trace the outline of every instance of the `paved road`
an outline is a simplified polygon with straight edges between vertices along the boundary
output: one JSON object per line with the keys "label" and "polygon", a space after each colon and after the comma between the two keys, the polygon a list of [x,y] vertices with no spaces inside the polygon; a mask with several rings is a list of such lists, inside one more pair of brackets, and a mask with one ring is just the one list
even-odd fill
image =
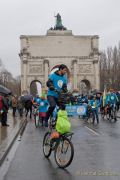
{"label": "paved road", "polygon": [[100,179],[107,180],[120,180],[120,158],[119,154],[120,144],[120,122],[114,123],[110,123],[106,121],[100,121],[99,125],[87,124],[80,120],[76,118],[76,119],[71,118],[72,125],[72,129],[75,133],[72,140],[75,148],[75,153],[73,161],[71,165],[65,170],[58,168],[54,160],[53,153],[49,160],[45,159],[43,155],[42,148],[42,142],[44,134],[46,130],[43,128],[35,129],[33,120],[28,122],[26,129],[24,133],[21,141],[18,147],[8,170],[3,180],[40,180],[38,179],[45,180],[62,180],[102,180]]}

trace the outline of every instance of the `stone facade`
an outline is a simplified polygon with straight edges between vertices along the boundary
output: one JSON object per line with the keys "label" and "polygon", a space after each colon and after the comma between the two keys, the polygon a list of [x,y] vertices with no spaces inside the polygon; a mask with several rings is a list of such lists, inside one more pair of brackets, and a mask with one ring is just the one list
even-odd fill
{"label": "stone facade", "polygon": [[48,76],[52,68],[59,64],[63,64],[67,65],[68,69],[69,69],[70,75],[69,81],[71,82],[73,91],[75,89],[80,90],[81,82],[84,82],[87,86],[89,90],[98,89],[100,88],[99,55],[99,50],[98,46],[99,42],[99,38],[97,35],[89,36],[85,36],[73,35],[71,30],[59,31],[61,30],[48,30],[46,35],[38,36],[22,35],[20,36],[21,46],[20,56],[21,62],[21,90],[30,90],[30,85],[32,81],[36,80],[40,81],[43,87],[45,87]]}

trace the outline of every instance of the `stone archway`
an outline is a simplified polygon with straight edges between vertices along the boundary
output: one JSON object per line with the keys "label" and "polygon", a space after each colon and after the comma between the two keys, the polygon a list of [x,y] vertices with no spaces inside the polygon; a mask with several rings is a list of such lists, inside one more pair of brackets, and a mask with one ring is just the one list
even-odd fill
{"label": "stone archway", "polygon": [[30,95],[31,93],[34,97],[37,93],[40,97],[42,93],[42,83],[38,80],[33,80],[30,84]]}
{"label": "stone archway", "polygon": [[84,79],[80,81],[80,94],[85,94],[83,95],[88,94],[89,94],[90,90],[91,90],[91,86],[90,82],[86,79]]}
{"label": "stone archway", "polygon": [[[66,64],[69,69],[68,73],[69,89],[70,89],[72,85],[72,90],[76,89],[80,91],[80,81],[84,82],[87,88],[87,92],[90,89],[100,89],[100,82],[99,59],[99,38],[97,35],[87,36],[79,36],[73,35],[71,30],[48,30],[46,35],[42,35],[38,36],[34,35],[33,36],[29,35],[24,35],[20,36],[21,46],[20,54],[19,54],[21,61],[21,91],[26,91],[30,92],[30,83],[34,80],[39,80],[42,84],[42,86],[45,90],[46,86],[46,82],[48,79],[49,74],[51,70],[59,66],[59,64]],[[88,79],[90,83],[87,83],[87,79]]]}

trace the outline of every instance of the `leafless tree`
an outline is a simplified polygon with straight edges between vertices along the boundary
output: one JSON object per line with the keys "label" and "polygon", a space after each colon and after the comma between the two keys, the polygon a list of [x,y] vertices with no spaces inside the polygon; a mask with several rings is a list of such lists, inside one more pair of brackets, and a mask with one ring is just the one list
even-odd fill
{"label": "leafless tree", "polygon": [[115,89],[120,90],[120,42],[117,48],[116,45],[114,48],[110,47],[108,47],[106,52],[101,52],[100,61],[100,71],[101,77],[100,75],[101,83],[101,90],[103,90],[106,85],[107,89],[111,88]]}
{"label": "leafless tree", "polygon": [[8,88],[13,92],[11,93],[18,95],[18,96],[21,95],[21,87],[20,83],[21,85],[21,80],[20,76],[14,78],[12,74],[5,68],[1,59],[0,60],[0,84],[1,84]]}

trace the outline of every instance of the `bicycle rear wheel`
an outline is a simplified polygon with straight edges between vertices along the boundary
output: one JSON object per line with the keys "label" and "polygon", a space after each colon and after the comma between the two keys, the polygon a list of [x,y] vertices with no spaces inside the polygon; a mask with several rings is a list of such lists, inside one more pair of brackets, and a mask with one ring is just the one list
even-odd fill
{"label": "bicycle rear wheel", "polygon": [[89,122],[87,123],[93,123],[93,116],[92,112],[91,112],[88,117],[87,121]]}
{"label": "bicycle rear wheel", "polygon": [[35,125],[36,129],[39,125],[40,123],[39,115],[39,112],[36,112],[35,116],[34,114]]}
{"label": "bicycle rear wheel", "polygon": [[50,137],[51,133],[50,132],[46,132],[44,136],[43,143],[43,153],[46,158],[48,158],[51,154],[52,150],[50,144],[50,139],[51,141]]}
{"label": "bicycle rear wheel", "polygon": [[74,148],[72,143],[67,137],[63,137],[63,139],[62,137],[55,149],[54,154],[55,160],[57,165],[61,168],[65,168],[70,165],[73,159],[74,153]]}

